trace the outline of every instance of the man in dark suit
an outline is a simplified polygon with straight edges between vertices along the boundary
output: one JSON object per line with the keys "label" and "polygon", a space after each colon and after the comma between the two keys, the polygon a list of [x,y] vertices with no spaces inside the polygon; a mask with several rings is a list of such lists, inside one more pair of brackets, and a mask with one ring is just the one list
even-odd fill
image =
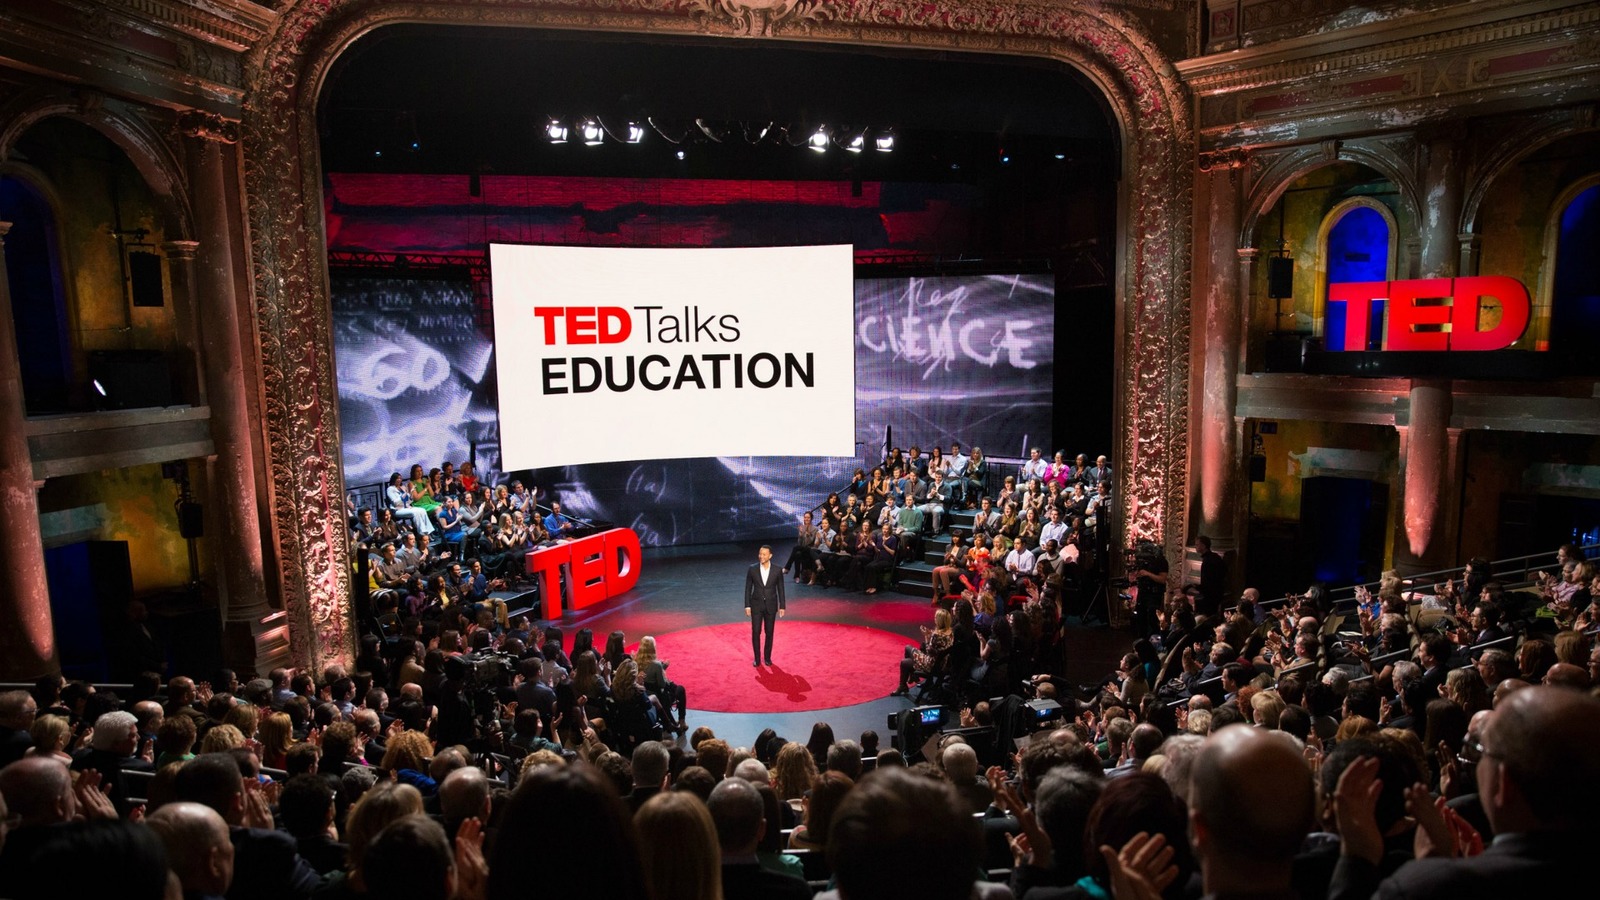
{"label": "man in dark suit", "polygon": [[722,780],[711,792],[707,805],[716,828],[722,856],[722,886],[724,900],[809,900],[812,893],[806,882],[792,876],[765,868],[758,860],[757,849],[766,827],[762,797],[749,781],[736,777]]}
{"label": "man in dark suit", "polygon": [[322,881],[315,870],[299,855],[295,839],[290,834],[273,829],[273,819],[262,792],[253,789],[247,794],[239,765],[229,753],[209,753],[200,755],[183,765],[173,785],[178,799],[202,804],[216,811],[227,822],[234,849],[234,877],[226,895],[229,900],[305,900]]}
{"label": "man in dark suit", "polygon": [[1207,535],[1201,535],[1196,538],[1195,549],[1200,558],[1199,587],[1199,598],[1195,605],[1195,614],[1215,618],[1220,612],[1226,587],[1227,571],[1227,563],[1222,555],[1213,551],[1211,540]]}
{"label": "man in dark suit", "polygon": [[1600,755],[1593,751],[1600,742],[1600,701],[1569,688],[1538,686],[1515,692],[1495,708],[1476,747],[1478,793],[1495,834],[1493,842],[1477,856],[1456,857],[1452,846],[1437,847],[1430,835],[1448,830],[1424,793],[1413,802],[1434,821],[1432,830],[1425,821],[1416,842],[1420,852],[1425,841],[1444,858],[1418,858],[1400,867],[1389,879],[1378,882],[1378,866],[1383,844],[1371,802],[1358,799],[1375,793],[1376,765],[1358,762],[1345,769],[1336,791],[1343,855],[1336,869],[1329,897],[1409,897],[1417,900],[1565,896],[1590,880],[1595,810],[1600,803]]}
{"label": "man in dark suit", "polygon": [[[744,588],[744,607],[752,625],[753,666],[759,667],[762,662],[772,665],[772,652],[776,619],[785,615],[786,604],[782,574],[772,563],[772,549],[764,544],[758,552],[758,563],[748,567]],[[763,653],[762,638],[763,629],[765,633],[765,650]]]}

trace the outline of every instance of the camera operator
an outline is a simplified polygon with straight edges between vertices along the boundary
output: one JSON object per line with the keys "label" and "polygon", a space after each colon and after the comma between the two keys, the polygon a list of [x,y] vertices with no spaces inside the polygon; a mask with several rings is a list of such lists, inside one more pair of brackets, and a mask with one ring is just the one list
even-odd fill
{"label": "camera operator", "polygon": [[1168,577],[1168,563],[1158,546],[1150,542],[1140,542],[1134,552],[1133,570],[1130,577],[1134,580],[1136,590],[1132,610],[1136,634],[1142,638],[1147,638],[1157,631],[1156,613],[1165,596]]}

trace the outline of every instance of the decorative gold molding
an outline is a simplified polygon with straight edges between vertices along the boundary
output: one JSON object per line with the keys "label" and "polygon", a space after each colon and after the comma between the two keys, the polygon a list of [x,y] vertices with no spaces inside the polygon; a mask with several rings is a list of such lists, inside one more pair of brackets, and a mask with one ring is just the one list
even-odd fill
{"label": "decorative gold molding", "polygon": [[301,0],[287,5],[247,65],[248,86],[242,131],[263,387],[271,512],[279,536],[282,585],[295,664],[316,669],[353,655],[349,555],[343,522],[337,399],[333,373],[315,111],[316,96],[334,60],[359,37],[390,23],[431,23],[774,39],[1050,57],[1075,67],[1103,91],[1124,136],[1126,180],[1120,204],[1122,282],[1118,285],[1120,383],[1115,454],[1125,537],[1162,542],[1174,564],[1180,558],[1187,525],[1190,258],[1194,146],[1188,94],[1171,65],[1137,23],[1099,3],[1052,6],[908,0],[869,0],[832,4],[753,0],[685,3],[679,0],[447,0],[389,3],[372,0]]}
{"label": "decorative gold molding", "polygon": [[[1400,23],[1390,22],[1385,26],[1309,36],[1295,41],[1281,41],[1255,48],[1184,61],[1177,66],[1196,95],[1206,95],[1336,76],[1345,72],[1381,71],[1393,63],[1446,55],[1456,51],[1496,43],[1541,42],[1549,35],[1569,35],[1600,25],[1600,4],[1589,4],[1564,11],[1543,11],[1486,23],[1477,21],[1439,32],[1440,18],[1426,18],[1415,37],[1394,38]],[[1284,58],[1296,50],[1303,51],[1292,58]]]}

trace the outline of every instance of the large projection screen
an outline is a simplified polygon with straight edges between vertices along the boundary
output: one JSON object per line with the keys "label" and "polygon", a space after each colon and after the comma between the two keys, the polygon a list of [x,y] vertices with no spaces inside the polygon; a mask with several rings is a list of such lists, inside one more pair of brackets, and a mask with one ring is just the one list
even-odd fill
{"label": "large projection screen", "polygon": [[[876,464],[889,432],[898,446],[979,445],[991,456],[1025,455],[1028,446],[1058,447],[1051,442],[1055,302],[1052,276],[1037,274],[942,275],[859,278],[854,284],[854,355],[830,366],[855,370],[855,444],[847,453],[806,457],[715,454],[696,459],[640,459],[531,468],[506,465],[501,450],[496,354],[520,352],[497,337],[485,310],[487,285],[475,285],[465,270],[431,274],[390,269],[332,272],[333,329],[339,388],[342,460],[346,485],[372,495],[391,473],[471,459],[488,484],[519,478],[576,515],[632,527],[647,546],[792,537],[796,515],[847,484],[852,468]],[[779,406],[719,419],[800,436],[812,426]],[[685,422],[679,428],[706,428],[714,423]],[[1063,449],[1075,449],[1069,434]]]}
{"label": "large projection screen", "polygon": [[850,245],[744,248],[610,248],[490,244],[502,465],[516,469],[628,460],[748,456],[852,456],[855,452],[855,409],[853,259]]}

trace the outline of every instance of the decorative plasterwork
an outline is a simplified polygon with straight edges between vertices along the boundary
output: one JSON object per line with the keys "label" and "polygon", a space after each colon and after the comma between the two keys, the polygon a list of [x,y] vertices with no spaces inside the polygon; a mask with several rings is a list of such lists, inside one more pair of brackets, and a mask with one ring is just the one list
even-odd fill
{"label": "decorative plasterwork", "polygon": [[239,0],[215,0],[191,3],[180,0],[36,0],[27,4],[0,5],[0,47],[8,47],[7,58],[25,60],[29,67],[70,81],[92,85],[107,92],[175,106],[196,105],[215,109],[236,108],[242,98],[243,74],[240,55],[262,37],[273,13]]}
{"label": "decorative plasterwork", "polygon": [[1421,202],[1418,187],[1420,183],[1414,141],[1410,136],[1366,138],[1340,142],[1326,141],[1315,145],[1254,151],[1250,155],[1244,187],[1245,199],[1238,246],[1253,246],[1253,237],[1259,217],[1270,209],[1292,182],[1309,172],[1337,161],[1356,162],[1375,170],[1393,182],[1399,193],[1404,210],[1412,222],[1420,221]]}
{"label": "decorative plasterwork", "polygon": [[336,56],[361,36],[388,23],[409,22],[782,39],[863,46],[945,49],[1055,58],[1076,67],[1103,91],[1124,135],[1126,179],[1119,218],[1126,237],[1118,267],[1120,390],[1116,469],[1126,537],[1161,541],[1175,564],[1185,538],[1188,452],[1189,261],[1194,150],[1188,100],[1174,69],[1134,22],[1101,4],[1037,5],[907,0],[852,0],[827,4],[771,0],[522,0],[385,3],[374,0],[303,0],[286,5],[272,32],[251,57],[243,134],[273,515],[280,538],[281,577],[295,665],[319,667],[352,654],[349,553],[342,519],[343,491],[329,317],[315,110],[316,96]]}
{"label": "decorative plasterwork", "polygon": [[[1303,137],[1317,130],[1345,131],[1411,127],[1466,105],[1466,97],[1495,98],[1503,106],[1531,107],[1595,96],[1600,79],[1600,3],[1562,9],[1398,38],[1372,31],[1362,42],[1342,41],[1330,34],[1322,45],[1296,49],[1287,41],[1256,53],[1256,59],[1239,59],[1235,53],[1180,64],[1197,96],[1197,114],[1204,144],[1258,143]],[[1449,26],[1438,17],[1420,16],[1438,26]],[[1500,4],[1506,16],[1520,11],[1516,7]]]}
{"label": "decorative plasterwork", "polygon": [[1468,186],[1462,207],[1459,233],[1464,235],[1478,231],[1478,215],[1485,197],[1503,172],[1532,151],[1563,137],[1596,129],[1600,105],[1592,104],[1547,110],[1507,122],[1492,135],[1490,141],[1474,142],[1471,146],[1477,151],[1469,163],[1466,180]]}

